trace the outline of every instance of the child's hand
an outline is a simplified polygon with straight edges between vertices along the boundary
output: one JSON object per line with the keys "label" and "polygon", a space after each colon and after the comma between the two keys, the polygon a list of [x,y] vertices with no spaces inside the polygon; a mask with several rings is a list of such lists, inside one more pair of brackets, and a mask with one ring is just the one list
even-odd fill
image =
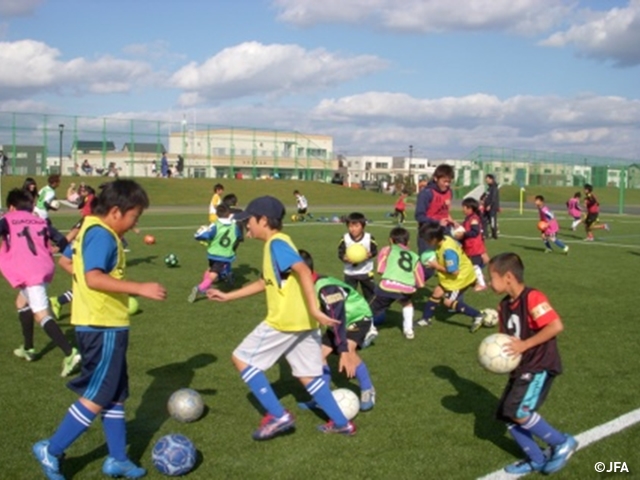
{"label": "child's hand", "polygon": [[512,342],[505,344],[503,348],[506,353],[510,354],[510,356],[516,356],[523,353],[527,350],[526,343],[522,340],[516,337],[510,337]]}
{"label": "child's hand", "polygon": [[158,283],[152,282],[142,283],[138,292],[136,293],[140,296],[155,300],[165,300],[167,295],[165,287]]}
{"label": "child's hand", "polygon": [[353,355],[352,356],[349,352],[345,352],[340,355],[339,366],[339,372],[344,372],[348,378],[354,378],[356,370],[356,360]]}
{"label": "child's hand", "polygon": [[217,289],[211,288],[206,291],[206,295],[209,300],[216,301],[225,302],[229,300],[228,295],[228,293],[222,291]]}
{"label": "child's hand", "polygon": [[340,321],[334,319],[325,314],[320,310],[316,308],[311,313],[314,318],[322,325],[329,327],[332,327],[340,324]]}

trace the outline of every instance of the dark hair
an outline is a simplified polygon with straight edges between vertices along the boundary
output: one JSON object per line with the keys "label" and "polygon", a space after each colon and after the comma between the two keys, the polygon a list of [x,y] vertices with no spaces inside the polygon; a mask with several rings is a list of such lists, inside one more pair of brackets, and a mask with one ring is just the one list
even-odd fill
{"label": "dark hair", "polygon": [[359,212],[353,212],[349,214],[344,218],[344,222],[347,226],[352,223],[359,223],[363,228],[365,227],[367,222],[366,219],[365,215]]}
{"label": "dark hair", "polygon": [[573,197],[576,198],[581,198],[581,191],[580,193],[579,191],[575,193]]}
{"label": "dark hair", "polygon": [[584,186],[584,190],[589,191],[587,192],[592,192],[593,188],[594,187],[590,184],[585,184]]}
{"label": "dark hair", "polygon": [[6,205],[14,207],[16,210],[31,211],[33,208],[34,197],[27,191],[19,188],[13,188],[8,194],[6,198]]}
{"label": "dark hair", "polygon": [[89,196],[89,194],[94,195],[96,193],[94,188],[88,185],[84,185],[83,187],[85,191]]}
{"label": "dark hair", "polygon": [[[31,193],[36,195],[38,194],[37,189],[37,184],[34,178],[30,177],[26,177],[24,181],[22,187],[23,190],[31,192]],[[30,186],[34,186],[34,190],[32,193],[29,187],[32,187]]]}
{"label": "dark hair", "polygon": [[524,283],[524,265],[520,257],[515,253],[508,252],[499,254],[490,259],[489,265],[489,269],[495,272],[502,277],[510,272],[519,283]]}
{"label": "dark hair", "polygon": [[216,215],[221,218],[227,218],[230,214],[231,213],[230,208],[227,204],[223,203],[220,203],[216,208]]}
{"label": "dark hair", "polygon": [[294,190],[293,193],[294,195],[299,194],[301,193],[297,190]]}
{"label": "dark hair", "polygon": [[230,207],[236,206],[238,201],[237,197],[235,194],[232,193],[225,195],[222,200],[222,203]]}
{"label": "dark hair", "polygon": [[425,223],[420,227],[419,231],[419,235],[421,239],[430,244],[434,241],[440,242],[444,239],[445,231],[444,227],[442,225],[435,223]]}
{"label": "dark hair", "polygon": [[92,203],[91,207],[93,213],[99,216],[107,214],[113,207],[117,207],[123,214],[134,208],[139,207],[145,209],[149,207],[149,199],[144,189],[136,182],[132,180],[119,179],[114,181],[103,184],[100,187],[101,191]]}
{"label": "dark hair", "polygon": [[59,184],[61,180],[59,174],[52,174],[51,176],[50,174],[47,180],[49,185],[51,185],[55,183],[57,183]]}
{"label": "dark hair", "polygon": [[280,231],[283,227],[283,220],[282,218],[278,218],[268,217],[264,215],[253,215],[253,216],[258,222],[261,218],[265,218],[267,222],[267,226],[272,230]]}
{"label": "dark hair", "polygon": [[472,210],[474,214],[479,214],[479,202],[475,199],[471,197],[467,197],[463,199],[462,204],[463,207],[466,207]]}
{"label": "dark hair", "polygon": [[393,244],[397,244],[407,246],[409,242],[410,238],[410,234],[405,228],[401,227],[395,227],[390,231],[389,237]]}
{"label": "dark hair", "polygon": [[438,179],[444,177],[448,178],[452,180],[455,178],[455,172],[454,168],[450,165],[446,164],[439,164],[436,168],[433,174],[433,178],[437,180]]}
{"label": "dark hair", "polygon": [[224,186],[222,184],[218,183],[214,185],[214,192],[220,190],[224,190]]}
{"label": "dark hair", "polygon": [[540,195],[536,195],[538,196],[535,196],[535,200],[538,200],[543,202],[545,201],[544,196]]}
{"label": "dark hair", "polygon": [[298,252],[302,259],[312,272],[314,272],[314,264],[313,259],[311,255],[308,251],[301,249]]}
{"label": "dark hair", "polygon": [[485,177],[485,179],[491,179],[494,183],[495,181],[495,176],[492,174],[486,174]]}

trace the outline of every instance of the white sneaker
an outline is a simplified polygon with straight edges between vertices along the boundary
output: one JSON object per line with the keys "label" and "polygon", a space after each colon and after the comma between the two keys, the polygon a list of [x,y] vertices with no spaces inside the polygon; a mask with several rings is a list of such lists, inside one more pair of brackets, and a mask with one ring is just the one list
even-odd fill
{"label": "white sneaker", "polygon": [[370,346],[375,340],[378,336],[378,331],[376,327],[372,324],[369,330],[365,336],[365,338],[363,342],[362,348],[366,348]]}
{"label": "white sneaker", "polygon": [[404,333],[405,338],[409,340],[413,340],[415,337],[414,331],[412,330],[406,330],[402,333]]}

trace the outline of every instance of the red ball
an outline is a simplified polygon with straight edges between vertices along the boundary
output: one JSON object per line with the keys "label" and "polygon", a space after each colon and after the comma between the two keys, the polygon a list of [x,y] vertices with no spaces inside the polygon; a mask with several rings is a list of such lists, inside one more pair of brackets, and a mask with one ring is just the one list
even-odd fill
{"label": "red ball", "polygon": [[144,243],[148,245],[150,245],[155,244],[156,241],[154,236],[152,235],[145,235],[144,239]]}
{"label": "red ball", "polygon": [[543,232],[547,230],[549,226],[548,222],[542,220],[538,222],[537,227],[541,232]]}

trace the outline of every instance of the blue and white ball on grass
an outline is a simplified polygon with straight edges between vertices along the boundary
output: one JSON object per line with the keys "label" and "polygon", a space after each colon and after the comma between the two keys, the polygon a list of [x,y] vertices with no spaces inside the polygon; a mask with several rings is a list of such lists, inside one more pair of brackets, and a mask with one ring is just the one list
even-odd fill
{"label": "blue and white ball on grass", "polygon": [[513,356],[505,351],[505,346],[512,341],[512,337],[506,334],[500,333],[496,333],[486,337],[480,344],[478,350],[478,360],[481,366],[492,373],[501,374],[508,373],[517,368],[521,360],[521,354]]}
{"label": "blue and white ball on grass", "polygon": [[348,420],[354,419],[360,410],[360,402],[358,396],[352,391],[346,388],[339,388],[332,391],[333,396],[342,412]]}
{"label": "blue and white ball on grass", "polygon": [[186,436],[179,434],[170,434],[164,436],[157,441],[152,451],[152,460],[154,465],[159,472],[168,476],[180,476],[186,474],[194,467],[196,460],[196,449],[193,443]]}
{"label": "blue and white ball on grass", "polygon": [[200,394],[195,390],[188,388],[183,388],[174,392],[170,397],[168,401],[167,408],[170,415],[176,420],[180,422],[187,423],[198,420],[202,416],[204,409],[204,403]]}
{"label": "blue and white ball on grass", "polygon": [[164,259],[164,262],[167,267],[172,268],[178,266],[179,262],[178,258],[175,254],[171,253],[167,255],[166,255]]}

